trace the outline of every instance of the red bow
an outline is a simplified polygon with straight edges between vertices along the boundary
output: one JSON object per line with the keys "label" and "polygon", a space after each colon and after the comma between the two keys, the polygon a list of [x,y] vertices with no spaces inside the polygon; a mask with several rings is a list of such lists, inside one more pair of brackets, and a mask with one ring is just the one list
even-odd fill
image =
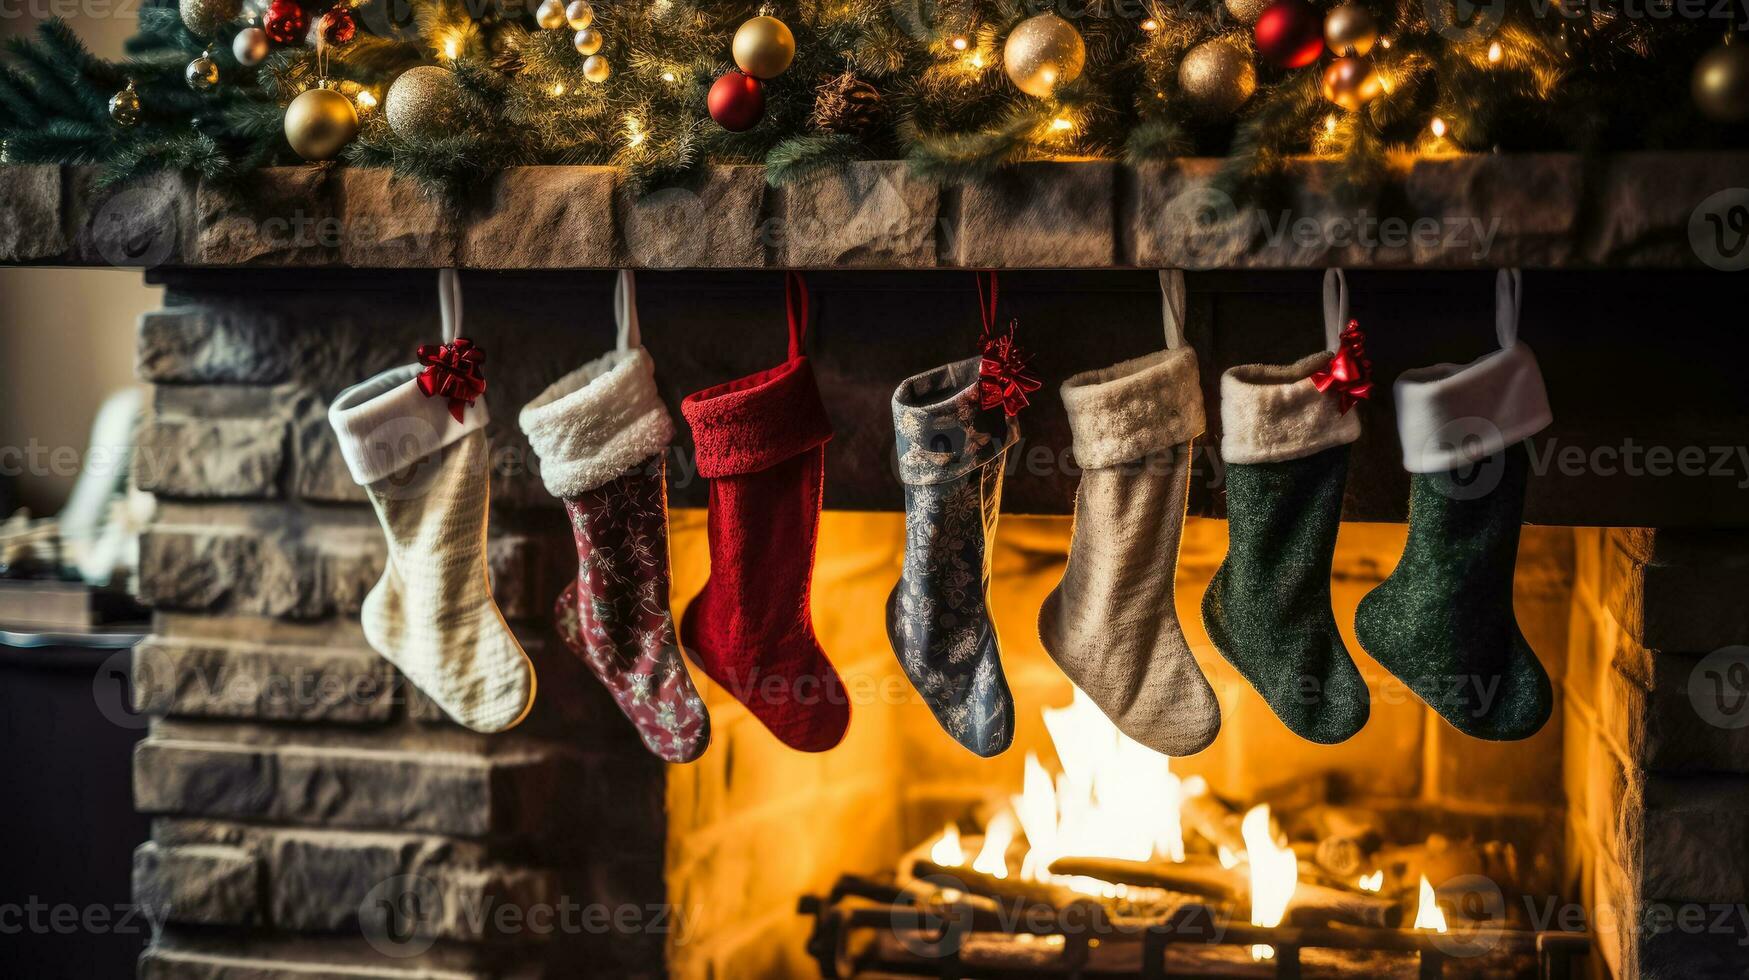
{"label": "red bow", "polygon": [[418,346],[416,353],[417,360],[426,369],[415,378],[419,389],[426,397],[448,397],[450,414],[458,423],[463,421],[463,407],[471,407],[487,388],[482,369],[486,354],[466,338],[457,338],[448,344]]}
{"label": "red bow", "polygon": [[1042,383],[1027,370],[1031,357],[1015,344],[1016,323],[1012,320],[1006,332],[993,336],[986,333],[982,340],[983,352],[980,367],[980,395],[982,408],[988,409],[1001,406],[1007,416],[1014,416],[1029,403],[1028,394],[1039,389]]}
{"label": "red bow", "polygon": [[1312,374],[1310,379],[1319,392],[1327,392],[1334,387],[1337,393],[1340,414],[1345,414],[1359,401],[1370,397],[1372,389],[1371,371],[1372,365],[1364,350],[1364,335],[1355,320],[1351,320],[1340,336],[1339,347],[1325,368]]}

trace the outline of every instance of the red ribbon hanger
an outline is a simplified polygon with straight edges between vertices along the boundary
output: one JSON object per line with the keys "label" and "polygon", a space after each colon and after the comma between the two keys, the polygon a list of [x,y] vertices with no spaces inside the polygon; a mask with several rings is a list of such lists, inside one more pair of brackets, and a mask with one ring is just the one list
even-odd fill
{"label": "red ribbon hanger", "polygon": [[789,332],[789,358],[793,360],[803,355],[806,336],[809,324],[809,292],[801,273],[791,271],[786,273],[786,310]]}
{"label": "red ribbon hanger", "polygon": [[980,376],[980,403],[985,410],[1001,406],[1007,416],[1014,416],[1029,404],[1029,394],[1041,388],[1042,382],[1029,371],[1031,356],[1016,344],[1017,319],[1011,319],[1006,330],[998,333],[996,327],[998,292],[998,274],[994,271],[975,273],[982,324]]}

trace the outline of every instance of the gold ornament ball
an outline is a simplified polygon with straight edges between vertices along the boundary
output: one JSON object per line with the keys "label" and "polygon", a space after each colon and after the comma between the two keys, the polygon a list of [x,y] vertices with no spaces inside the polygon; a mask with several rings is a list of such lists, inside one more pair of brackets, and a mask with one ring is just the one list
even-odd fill
{"label": "gold ornament ball", "polygon": [[355,137],[360,126],[356,108],[346,96],[332,89],[315,88],[305,91],[292,101],[285,114],[284,127],[286,137],[295,152],[305,160],[313,161],[330,159]]}
{"label": "gold ornament ball", "polygon": [[573,30],[582,30],[590,27],[594,19],[594,12],[592,6],[585,0],[574,0],[564,9],[567,22]]}
{"label": "gold ornament ball", "polygon": [[791,64],[797,51],[793,34],[786,24],[774,17],[761,15],[748,20],[738,28],[732,42],[732,58],[743,73],[758,79],[767,80],[780,76]]}
{"label": "gold ornament ball", "polygon": [[435,138],[454,129],[461,86],[449,70],[437,65],[421,65],[403,72],[391,85],[384,99],[384,115],[391,129],[403,139]]}
{"label": "gold ornament ball", "polygon": [[181,19],[190,32],[200,37],[209,37],[215,34],[221,26],[234,20],[241,16],[243,7],[242,0],[179,0],[179,11]]}
{"label": "gold ornament ball", "polygon": [[583,66],[584,77],[591,83],[600,84],[605,82],[611,75],[611,67],[607,59],[600,55],[593,55],[585,59]]}
{"label": "gold ornament ball", "polygon": [[185,69],[185,81],[190,89],[199,92],[209,91],[216,87],[220,80],[220,68],[210,56],[204,54],[189,63]]}
{"label": "gold ornament ball", "polygon": [[271,44],[264,30],[258,27],[248,27],[238,33],[233,40],[232,50],[237,62],[246,67],[252,67],[260,64],[270,52]]}
{"label": "gold ornament ball", "polygon": [[1004,68],[1011,81],[1023,92],[1038,97],[1048,97],[1057,85],[1071,82],[1079,76],[1085,64],[1085,45],[1083,39],[1071,24],[1054,13],[1044,13],[1026,19],[1010,33],[1004,45]]}
{"label": "gold ornament ball", "polygon": [[1330,51],[1339,56],[1365,56],[1371,51],[1378,38],[1377,23],[1370,10],[1358,3],[1348,2],[1340,5],[1330,11],[1325,20],[1325,39]]}
{"label": "gold ornament ball", "polygon": [[573,40],[574,48],[581,54],[585,56],[593,55],[600,50],[603,44],[603,38],[599,32],[590,28],[585,28],[577,31]]}
{"label": "gold ornament ball", "polygon": [[1198,45],[1187,52],[1180,63],[1178,79],[1180,90],[1200,109],[1211,115],[1224,116],[1233,113],[1250,98],[1256,87],[1256,72],[1248,54],[1241,46],[1223,38],[1218,38]]}
{"label": "gold ornament ball", "polygon": [[110,100],[108,106],[112,120],[120,126],[129,127],[136,125],[140,119],[141,102],[134,84],[130,81],[124,89],[116,93]]}
{"label": "gold ornament ball", "polygon": [[1382,92],[1382,81],[1369,60],[1357,57],[1343,57],[1335,60],[1326,67],[1322,80],[1322,93],[1327,100],[1347,110],[1355,111]]}
{"label": "gold ornament ball", "polygon": [[1728,123],[1738,123],[1749,119],[1749,42],[1720,44],[1707,52],[1696,62],[1692,86],[1692,97],[1702,113],[1713,120]]}
{"label": "gold ornament ball", "polygon": [[565,5],[564,0],[542,0],[536,12],[536,21],[542,29],[555,30],[567,25]]}
{"label": "gold ornament ball", "polygon": [[1228,14],[1240,23],[1248,26],[1255,24],[1263,12],[1270,4],[1272,0],[1225,0],[1224,6]]}

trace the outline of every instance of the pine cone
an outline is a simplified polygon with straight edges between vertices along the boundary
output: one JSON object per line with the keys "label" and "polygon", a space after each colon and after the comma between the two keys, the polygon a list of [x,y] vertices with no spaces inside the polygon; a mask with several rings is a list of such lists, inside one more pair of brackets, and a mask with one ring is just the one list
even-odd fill
{"label": "pine cone", "polygon": [[838,76],[825,78],[817,88],[815,105],[811,118],[812,125],[819,130],[861,137],[882,120],[886,111],[882,94],[872,85],[859,79],[849,70]]}

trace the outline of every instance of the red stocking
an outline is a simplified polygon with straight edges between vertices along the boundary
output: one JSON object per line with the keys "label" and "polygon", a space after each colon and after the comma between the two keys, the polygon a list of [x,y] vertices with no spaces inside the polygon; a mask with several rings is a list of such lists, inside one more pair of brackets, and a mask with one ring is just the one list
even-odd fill
{"label": "red stocking", "polygon": [[832,434],[810,364],[802,352],[807,322],[807,293],[799,277],[791,272],[788,287],[790,343],[788,360],[780,366],[694,393],[682,401],[681,411],[693,430],[699,475],[711,480],[708,523],[711,574],[703,590],[685,611],[681,641],[693,660],[714,681],[731,692],[780,740],[800,751],[823,751],[839,743],[849,723],[849,707],[841,681],[813,634],[809,596],[823,486],[824,445]]}

